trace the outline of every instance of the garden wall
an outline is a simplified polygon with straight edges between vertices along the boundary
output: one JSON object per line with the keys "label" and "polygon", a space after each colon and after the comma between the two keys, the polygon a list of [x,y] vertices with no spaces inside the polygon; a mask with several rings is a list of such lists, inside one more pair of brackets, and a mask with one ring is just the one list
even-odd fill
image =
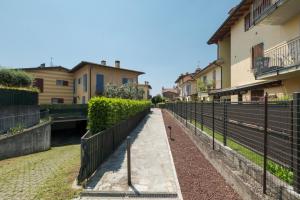
{"label": "garden wall", "polygon": [[50,149],[51,141],[51,121],[46,121],[48,122],[45,122],[25,130],[21,133],[13,135],[8,136],[4,138],[0,139],[0,160],[12,157],[20,156],[25,155],[32,153],[43,151]]}

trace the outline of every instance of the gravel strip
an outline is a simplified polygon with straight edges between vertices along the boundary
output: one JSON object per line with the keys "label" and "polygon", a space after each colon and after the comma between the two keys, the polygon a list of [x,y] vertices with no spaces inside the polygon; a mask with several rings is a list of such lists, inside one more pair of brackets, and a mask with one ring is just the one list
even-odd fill
{"label": "gravel strip", "polygon": [[201,200],[199,199],[207,200],[205,199],[223,200],[240,199],[239,195],[226,183],[224,179],[209,162],[195,145],[186,134],[183,129],[178,123],[170,114],[163,110],[163,118],[165,123],[165,127],[169,136],[169,131],[168,126],[172,127],[172,141],[169,137],[169,141],[180,186],[184,200]]}

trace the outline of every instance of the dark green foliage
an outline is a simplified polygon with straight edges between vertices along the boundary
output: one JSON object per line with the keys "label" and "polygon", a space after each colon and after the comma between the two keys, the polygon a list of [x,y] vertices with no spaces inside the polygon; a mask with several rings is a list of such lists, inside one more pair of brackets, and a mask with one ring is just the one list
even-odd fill
{"label": "dark green foliage", "polygon": [[91,133],[95,134],[116,124],[121,121],[126,119],[150,107],[150,102],[141,100],[134,100],[115,98],[98,97],[94,97],[89,101],[88,106],[88,116],[89,122],[88,126]]}
{"label": "dark green foliage", "polygon": [[156,106],[158,103],[163,102],[163,97],[162,99],[161,95],[157,95],[155,96],[151,99],[152,103]]}
{"label": "dark green foliage", "polygon": [[0,69],[0,85],[12,87],[27,87],[31,86],[32,82],[32,77],[24,71],[12,69],[6,69],[2,68],[4,69]]}
{"label": "dark green foliage", "polygon": [[21,88],[23,89],[18,88],[14,88],[0,87],[0,104],[1,106],[12,105],[37,105],[38,103],[38,92],[35,90],[28,89],[28,90]]}

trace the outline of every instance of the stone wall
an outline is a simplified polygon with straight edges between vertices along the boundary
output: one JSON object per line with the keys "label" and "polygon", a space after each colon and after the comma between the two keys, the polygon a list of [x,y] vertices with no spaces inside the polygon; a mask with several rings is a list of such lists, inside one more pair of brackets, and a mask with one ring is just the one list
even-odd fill
{"label": "stone wall", "polygon": [[50,149],[51,143],[51,121],[47,121],[47,122],[42,123],[25,130],[21,133],[13,135],[8,135],[8,136],[1,139],[0,140],[0,160],[12,157],[20,156],[25,155]]}

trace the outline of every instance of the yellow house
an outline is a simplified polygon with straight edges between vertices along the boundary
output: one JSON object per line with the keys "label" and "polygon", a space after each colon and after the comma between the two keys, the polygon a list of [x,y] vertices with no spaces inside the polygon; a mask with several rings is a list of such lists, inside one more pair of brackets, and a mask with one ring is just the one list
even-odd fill
{"label": "yellow house", "polygon": [[210,94],[209,96],[209,92],[214,90],[218,90],[222,88],[222,66],[223,62],[219,60],[216,60],[201,70],[197,70],[195,73],[194,78],[196,81],[196,85],[197,89],[198,97],[201,100],[212,100]]}
{"label": "yellow house", "polygon": [[71,104],[73,101],[73,74],[69,73],[69,69],[60,66],[50,67],[46,67],[43,63],[40,67],[30,68],[24,68],[22,69],[33,76],[34,80],[34,86],[40,89],[39,96],[39,104],[55,104],[60,103]]}
{"label": "yellow house", "polygon": [[138,84],[138,88],[142,89],[144,91],[143,95],[143,99],[147,100],[152,98],[151,97],[150,91],[152,88],[148,81],[144,81],[146,82],[143,84]]}
{"label": "yellow house", "polygon": [[179,91],[179,99],[182,100],[186,101],[190,101],[195,98],[196,98],[197,94],[196,89],[196,82],[194,78],[193,79],[194,73],[187,73],[185,74],[181,74],[177,79],[175,82]]}
{"label": "yellow house", "polygon": [[53,104],[62,103],[69,104],[73,103],[80,104],[86,104],[91,97],[104,94],[105,89],[105,85],[112,84],[119,86],[129,83],[138,84],[138,76],[145,73],[137,71],[123,68],[120,67],[120,61],[116,61],[114,67],[110,66],[107,66],[105,61],[101,61],[101,64],[83,61],[70,70],[63,67],[45,67],[44,63],[40,67],[32,68],[22,68],[34,77],[34,85],[40,89],[39,100],[39,104]]}
{"label": "yellow house", "polygon": [[213,95],[220,96],[232,95],[231,100],[255,101],[261,99],[267,91],[272,98],[279,98],[290,95],[294,92],[300,91],[300,68],[298,68],[300,63],[300,0],[242,0],[241,3],[231,10],[228,17],[225,21],[209,40],[208,44],[218,44],[218,58],[224,61],[223,68],[222,80],[227,87],[217,91],[212,92]]}

